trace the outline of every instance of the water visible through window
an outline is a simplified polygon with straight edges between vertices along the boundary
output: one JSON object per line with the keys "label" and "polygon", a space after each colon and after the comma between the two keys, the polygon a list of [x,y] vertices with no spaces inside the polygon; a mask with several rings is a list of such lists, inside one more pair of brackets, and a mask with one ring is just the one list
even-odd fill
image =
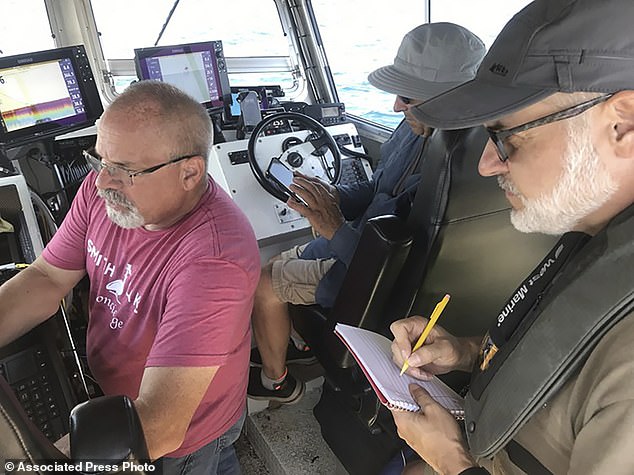
{"label": "water visible through window", "polygon": [[430,20],[434,22],[446,21],[460,24],[480,37],[487,47],[491,46],[499,32],[512,16],[528,4],[532,0],[479,0],[475,2],[471,0],[431,0],[430,11]]}
{"label": "water visible through window", "polygon": [[378,90],[367,81],[368,74],[378,68],[392,63],[402,39],[407,32],[425,21],[425,9],[423,0],[402,0],[391,2],[387,8],[384,0],[313,0],[312,2],[319,27],[340,100],[345,103],[347,112],[394,128],[403,118],[402,114],[393,112],[394,95]]}
{"label": "water visible through window", "polygon": [[[178,4],[157,46],[216,40],[222,40],[225,57],[274,56],[289,56],[288,41],[284,35],[275,4],[272,0],[232,0],[228,2],[201,0],[186,0]],[[175,0],[91,0],[102,46],[106,59],[128,59],[134,57],[134,48],[153,47],[173,6]],[[290,73],[266,73],[262,74],[230,74],[231,85],[277,84],[285,88],[291,88],[293,81]],[[115,90],[122,91],[135,77],[115,77]]]}
{"label": "water visible through window", "polygon": [[6,56],[50,49],[55,47],[49,24],[45,5],[43,0],[2,0],[1,4],[0,27],[0,54]]}
{"label": "water visible through window", "polygon": [[[348,0],[344,2],[333,0],[312,0],[313,5],[340,100],[345,101],[347,111],[370,120],[395,128],[403,116],[392,111],[394,96],[374,88],[367,80],[367,74],[382,66],[392,64],[403,36],[412,29],[425,22],[425,0],[401,0],[389,3],[387,8],[384,0]],[[528,0],[431,0],[430,15],[432,21],[447,21],[459,24],[473,31],[489,46],[507,21],[530,1]]]}
{"label": "water visible through window", "polygon": [[[225,56],[288,56],[288,43],[284,36],[275,5],[273,1],[233,0],[229,1],[187,0],[179,3],[157,46],[203,41],[222,40]],[[92,0],[92,5],[104,52],[107,59],[133,58],[134,48],[149,47],[154,45],[174,3],[172,0]]]}
{"label": "water visible through window", "polygon": [[[394,96],[374,88],[367,80],[368,74],[377,68],[392,63],[402,39],[407,32],[425,21],[425,0],[399,0],[386,9],[384,0],[311,0],[340,99],[344,102],[348,112],[394,128],[402,118],[402,113],[393,113]],[[180,2],[159,43],[165,45],[222,39],[226,57],[271,56],[289,56],[288,41],[284,36],[273,0],[234,0],[227,2],[200,0],[189,0]],[[170,0],[91,0],[105,55],[109,59],[133,58],[133,48],[153,46],[174,2]],[[430,13],[431,21],[449,21],[460,24],[473,31],[489,46],[508,19],[527,4],[528,0],[431,0]],[[231,85],[281,84],[284,89],[292,86],[291,74],[230,74]],[[118,90],[125,87],[132,78],[119,78]]]}

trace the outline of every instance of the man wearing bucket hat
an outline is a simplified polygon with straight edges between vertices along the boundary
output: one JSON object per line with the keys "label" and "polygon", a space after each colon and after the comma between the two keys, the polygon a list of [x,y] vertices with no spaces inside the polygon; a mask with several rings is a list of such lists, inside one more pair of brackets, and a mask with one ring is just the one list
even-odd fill
{"label": "man wearing bucket hat", "polygon": [[393,357],[399,366],[407,357],[412,375],[421,378],[454,370],[472,371],[471,387],[465,399],[466,441],[454,419],[419,386],[409,388],[422,410],[417,413],[393,413],[400,435],[437,471],[444,474],[488,473],[475,463],[489,464],[493,473],[631,474],[634,463],[634,295],[634,35],[630,34],[634,3],[630,0],[536,0],[516,15],[501,32],[482,63],[474,79],[418,106],[413,112],[418,119],[439,128],[460,128],[483,124],[491,136],[478,165],[481,175],[496,176],[512,207],[512,222],[521,231],[564,235],[551,252],[519,287],[495,320],[484,339],[458,339],[437,326],[420,349],[412,354],[411,349],[427,321],[417,316],[393,323]]}
{"label": "man wearing bucket hat", "polygon": [[482,41],[463,27],[449,23],[424,24],[409,32],[402,41],[393,65],[383,67],[368,75],[369,82],[378,88],[397,95],[393,111],[402,112],[405,117],[390,139],[382,145],[380,165],[370,182],[358,185],[333,187],[319,180],[296,176],[293,190],[310,205],[299,208],[292,199],[287,204],[307,217],[320,236],[307,244],[284,252],[263,268],[252,315],[253,326],[258,348],[252,354],[248,393],[251,397],[289,403],[298,400],[303,392],[303,383],[287,374],[286,362],[307,362],[315,360],[310,353],[300,351],[289,341],[290,319],[287,307],[288,303],[308,305],[316,303],[331,308],[367,219],[385,214],[404,214],[409,211],[420,177],[417,168],[424,156],[425,146],[432,129],[412,116],[411,109],[427,99],[473,78],[485,51]]}

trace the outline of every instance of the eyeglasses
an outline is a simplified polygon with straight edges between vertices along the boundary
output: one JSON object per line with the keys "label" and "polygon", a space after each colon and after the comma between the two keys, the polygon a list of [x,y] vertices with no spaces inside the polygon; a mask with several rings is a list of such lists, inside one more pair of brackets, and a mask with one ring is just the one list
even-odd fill
{"label": "eyeglasses", "polygon": [[137,171],[127,169],[127,168],[115,165],[106,164],[101,158],[99,158],[94,149],[84,150],[82,153],[87,162],[94,171],[99,174],[103,170],[105,169],[109,176],[113,179],[128,183],[131,187],[134,183],[132,178],[153,173],[166,166],[180,161],[198,156],[200,154],[190,154],[177,157],[161,164]]}
{"label": "eyeglasses", "polygon": [[415,100],[404,96],[398,95],[397,97],[399,98],[401,102],[402,102],[406,105],[409,105]]}
{"label": "eyeglasses", "polygon": [[570,118],[579,115],[597,104],[607,101],[614,93],[610,93],[592,99],[551,114],[545,116],[512,128],[500,130],[496,130],[489,128],[486,129],[492,141],[496,148],[499,159],[503,162],[508,161],[510,153],[506,149],[505,141],[511,136],[530,129]]}

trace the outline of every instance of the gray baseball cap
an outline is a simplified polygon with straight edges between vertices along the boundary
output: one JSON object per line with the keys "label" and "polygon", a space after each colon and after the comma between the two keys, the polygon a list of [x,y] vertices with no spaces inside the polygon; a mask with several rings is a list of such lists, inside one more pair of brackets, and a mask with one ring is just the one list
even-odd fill
{"label": "gray baseball cap", "polygon": [[468,30],[456,24],[443,22],[421,25],[407,33],[403,39],[393,64],[377,69],[368,76],[369,83],[384,91],[414,99],[426,100],[473,78],[486,51],[484,43],[475,35]]}
{"label": "gray baseball cap", "polygon": [[456,129],[478,125],[519,110],[558,92],[613,92],[625,89],[634,89],[634,35],[631,30],[634,17],[634,0],[535,0],[512,18],[498,36],[480,66],[475,78],[412,109],[413,116],[434,128]]}

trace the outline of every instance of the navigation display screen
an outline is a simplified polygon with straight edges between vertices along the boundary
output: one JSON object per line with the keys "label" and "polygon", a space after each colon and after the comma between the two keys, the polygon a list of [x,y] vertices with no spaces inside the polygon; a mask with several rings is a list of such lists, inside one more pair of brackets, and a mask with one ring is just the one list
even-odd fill
{"label": "navigation display screen", "polygon": [[221,106],[230,101],[230,91],[221,41],[206,42],[181,45],[135,49],[135,58],[139,79],[163,81],[172,84],[190,95],[208,108]]}
{"label": "navigation display screen", "polygon": [[214,73],[213,61],[209,50],[204,52],[186,53],[160,57],[152,57],[146,59],[150,79],[158,80],[170,83],[191,95],[201,103],[220,99],[219,89]]}

